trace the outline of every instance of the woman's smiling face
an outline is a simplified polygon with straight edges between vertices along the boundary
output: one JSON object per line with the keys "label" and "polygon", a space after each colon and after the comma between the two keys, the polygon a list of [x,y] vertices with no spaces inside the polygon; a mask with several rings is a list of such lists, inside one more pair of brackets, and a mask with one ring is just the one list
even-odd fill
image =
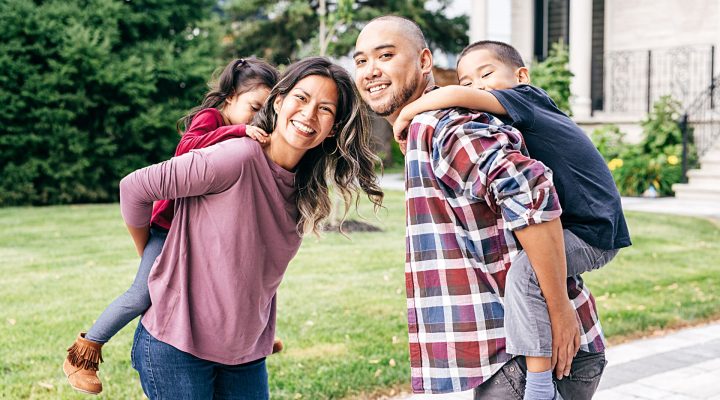
{"label": "woman's smiling face", "polygon": [[321,144],[323,140],[332,134],[338,107],[338,88],[334,81],[326,76],[312,75],[302,79],[283,97],[278,97],[273,104],[277,115],[277,122],[275,128],[276,138],[285,143],[295,150],[307,151]]}

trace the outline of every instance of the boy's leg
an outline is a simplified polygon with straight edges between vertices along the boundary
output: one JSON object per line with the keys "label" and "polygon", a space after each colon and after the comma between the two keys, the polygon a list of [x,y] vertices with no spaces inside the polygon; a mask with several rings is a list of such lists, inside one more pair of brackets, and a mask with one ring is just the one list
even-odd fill
{"label": "boy's leg", "polygon": [[[507,352],[511,354],[535,357],[552,357],[552,335],[550,321],[545,300],[543,296],[535,273],[525,252],[521,253],[514,259],[506,277],[506,284],[504,300],[505,322],[507,341]],[[590,246],[568,230],[564,229],[564,237],[568,276],[573,276],[602,267],[606,264],[617,254],[618,250],[603,250]],[[538,372],[531,366],[530,371]]]}
{"label": "boy's leg", "polygon": [[578,237],[568,229],[563,230],[568,277],[579,275],[585,272],[601,268],[612,260],[618,253],[618,249],[610,250],[605,250],[594,247],[590,245]]}
{"label": "boy's leg", "polygon": [[[552,336],[549,316],[544,298],[540,290],[538,281],[526,254],[523,250],[512,262],[506,277],[504,301],[504,318],[506,334],[506,350],[509,354],[536,357],[545,357],[549,359],[552,355]],[[531,367],[532,372],[540,372],[535,370]]]}
{"label": "boy's leg", "polygon": [[159,400],[170,399],[177,400],[212,399],[215,374],[216,363],[201,359],[158,340],[151,335],[140,322],[136,332],[131,355],[133,367],[138,371],[143,391],[150,400]]}
{"label": "boy's leg", "polygon": [[84,337],[90,340],[102,344],[110,340],[117,332],[142,313],[150,306],[150,297],[148,289],[148,277],[155,260],[162,250],[167,234],[163,231],[151,228],[149,239],[144,251],[138,270],[133,283],[130,288],[111,303],[103,312]]}
{"label": "boy's leg", "polygon": [[[546,304],[535,273],[525,253],[521,252],[512,263],[506,278],[505,301],[505,324],[507,340],[507,352],[514,355],[521,355],[526,357],[528,371],[535,373],[546,371],[550,369],[550,358],[552,354],[552,331]],[[574,276],[604,266],[617,254],[617,250],[601,250],[587,244],[565,228],[564,237],[568,276]],[[531,378],[537,378],[537,374]]]}
{"label": "boy's leg", "polygon": [[523,381],[527,384],[523,387],[524,399],[556,399],[556,389],[553,383],[551,367],[552,345],[552,333],[546,304],[539,287],[536,277],[526,253],[523,251],[514,259],[506,277],[504,302],[506,338],[506,350],[509,354],[526,356],[528,374]]}

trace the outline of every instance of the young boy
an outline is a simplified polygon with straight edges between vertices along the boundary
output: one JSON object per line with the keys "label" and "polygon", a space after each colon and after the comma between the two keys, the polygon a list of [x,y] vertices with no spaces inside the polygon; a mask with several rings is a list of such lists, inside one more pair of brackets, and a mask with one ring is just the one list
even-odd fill
{"label": "young boy", "polygon": [[[568,277],[605,266],[617,253],[619,249],[631,245],[628,231],[621,207],[620,197],[609,170],[602,157],[587,136],[568,116],[558,109],[554,102],[543,90],[530,85],[529,72],[516,49],[505,43],[493,41],[480,41],[467,46],[461,53],[457,68],[460,86],[449,86],[433,90],[405,107],[393,126],[396,138],[402,144],[403,132],[414,116],[422,112],[452,107],[461,107],[488,112],[499,117],[516,128],[523,134],[530,156],[542,162],[553,171],[553,179],[563,211],[561,218],[563,228]],[[555,361],[552,357],[552,337],[546,305],[533,270],[522,255],[513,260],[507,276],[505,299],[505,322],[508,353],[525,356],[528,370],[525,399],[554,399],[555,393],[551,371]]]}

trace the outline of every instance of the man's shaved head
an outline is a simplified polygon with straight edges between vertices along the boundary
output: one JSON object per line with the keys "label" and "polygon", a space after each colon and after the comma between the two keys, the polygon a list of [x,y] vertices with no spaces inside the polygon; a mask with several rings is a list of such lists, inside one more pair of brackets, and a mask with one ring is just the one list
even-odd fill
{"label": "man's shaved head", "polygon": [[423,33],[419,26],[415,22],[403,17],[391,15],[381,16],[373,19],[365,26],[368,26],[376,22],[392,23],[396,29],[400,30],[403,34],[414,47],[418,52],[424,48],[428,48],[427,42]]}
{"label": "man's shaved head", "polygon": [[432,54],[428,48],[422,31],[413,21],[397,16],[382,16],[372,20],[363,28],[358,36],[353,57],[356,66],[355,81],[363,99],[373,111],[391,121],[396,118],[402,107],[421,96],[425,89],[434,85],[432,73]]}

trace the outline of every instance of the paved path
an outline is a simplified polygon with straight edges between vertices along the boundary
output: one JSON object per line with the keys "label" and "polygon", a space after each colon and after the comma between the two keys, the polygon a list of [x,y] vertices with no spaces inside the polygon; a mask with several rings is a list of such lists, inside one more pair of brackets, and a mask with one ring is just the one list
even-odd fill
{"label": "paved path", "polygon": [[[720,400],[720,322],[689,328],[659,337],[641,339],[611,347],[607,351],[608,364],[594,400],[644,400],[648,399],[687,400]],[[720,219],[720,202],[685,201],[672,198],[623,198],[623,209],[628,210],[705,217]],[[446,395],[402,395],[392,400],[472,400],[472,392],[463,392]],[[403,177],[398,174],[391,174],[382,178],[381,184],[383,188],[390,190],[404,190]]]}

